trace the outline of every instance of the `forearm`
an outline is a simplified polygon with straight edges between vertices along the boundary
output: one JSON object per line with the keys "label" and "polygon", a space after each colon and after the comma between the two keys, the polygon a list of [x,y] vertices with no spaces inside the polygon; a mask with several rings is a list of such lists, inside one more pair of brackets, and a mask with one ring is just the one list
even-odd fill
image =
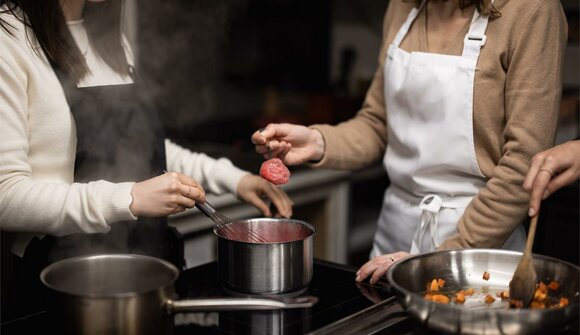
{"label": "forearm", "polygon": [[237,186],[242,176],[250,172],[240,169],[233,165],[231,161],[225,158],[215,159],[203,153],[193,152],[174,143],[167,139],[165,142],[168,170],[178,172],[189,176],[201,184],[206,192],[219,195],[226,193],[236,193]]}

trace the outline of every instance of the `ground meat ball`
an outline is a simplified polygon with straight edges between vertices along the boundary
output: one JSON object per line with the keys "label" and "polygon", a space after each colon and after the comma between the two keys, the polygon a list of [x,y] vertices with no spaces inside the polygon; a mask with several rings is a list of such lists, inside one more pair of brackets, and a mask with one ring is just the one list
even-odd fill
{"label": "ground meat ball", "polygon": [[265,179],[271,182],[276,185],[285,184],[289,181],[290,173],[288,169],[284,164],[279,158],[272,158],[262,163],[260,170],[260,175]]}

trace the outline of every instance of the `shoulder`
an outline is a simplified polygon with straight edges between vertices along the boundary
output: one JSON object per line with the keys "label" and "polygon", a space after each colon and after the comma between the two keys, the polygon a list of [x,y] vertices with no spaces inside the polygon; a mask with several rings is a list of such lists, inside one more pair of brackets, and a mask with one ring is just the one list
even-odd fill
{"label": "shoulder", "polygon": [[0,43],[5,44],[10,42],[14,43],[21,40],[26,34],[26,26],[22,18],[22,13],[18,8],[11,9],[6,5],[2,5],[0,8],[0,21],[2,25],[0,28]]}
{"label": "shoulder", "polygon": [[490,20],[488,27],[488,42],[493,43],[495,39],[498,47],[502,47],[509,54],[513,53],[515,49],[530,49],[531,45],[541,48],[542,43],[556,41],[560,42],[566,39],[567,33],[567,23],[560,0],[496,0],[494,3],[495,8],[501,13],[501,16]]}
{"label": "shoulder", "polygon": [[31,57],[39,57],[40,48],[37,44],[33,33],[25,24],[21,16],[21,12],[16,9],[12,11],[6,9],[8,8],[4,5],[0,7],[0,18],[2,25],[0,28],[0,48],[2,51],[0,54],[0,58],[6,63],[12,64],[20,62]]}
{"label": "shoulder", "polygon": [[534,22],[551,21],[556,20],[565,22],[565,16],[563,10],[562,5],[560,0],[496,0],[493,5],[501,12],[501,17],[494,19],[499,22],[503,21],[511,23],[514,25],[522,25],[531,24]]}

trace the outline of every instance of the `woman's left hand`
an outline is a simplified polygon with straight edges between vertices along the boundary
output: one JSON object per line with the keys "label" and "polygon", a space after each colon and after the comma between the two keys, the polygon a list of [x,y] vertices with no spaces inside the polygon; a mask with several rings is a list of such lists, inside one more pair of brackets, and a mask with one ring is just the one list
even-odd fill
{"label": "woman's left hand", "polygon": [[370,284],[374,284],[383,276],[391,265],[397,261],[406,257],[410,255],[409,253],[401,251],[393,253],[381,255],[376,257],[372,259],[366,263],[357,271],[355,280],[358,282],[362,282],[364,280],[370,275],[372,275],[369,281]]}
{"label": "woman's left hand", "polygon": [[279,215],[286,218],[290,218],[292,215],[292,206],[293,204],[288,195],[280,188],[274,185],[268,181],[256,175],[248,174],[243,176],[238,184],[236,193],[239,198],[255,206],[267,217],[271,217],[272,213],[269,207],[261,197],[265,196],[270,199],[276,208]]}

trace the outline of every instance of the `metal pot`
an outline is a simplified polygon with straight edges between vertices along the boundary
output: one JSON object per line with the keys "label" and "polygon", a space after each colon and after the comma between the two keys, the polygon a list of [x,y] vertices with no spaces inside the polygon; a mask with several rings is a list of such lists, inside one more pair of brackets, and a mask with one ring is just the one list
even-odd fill
{"label": "metal pot", "polygon": [[[218,265],[220,281],[225,289],[235,294],[293,296],[303,293],[307,288],[311,281],[313,273],[313,237],[315,230],[313,226],[305,222],[291,219],[259,218],[246,220],[235,221],[224,226],[216,226],[213,231],[218,237]],[[250,231],[269,242],[251,242],[247,240],[236,240],[231,237],[241,235],[230,233],[232,228],[238,231]]]}
{"label": "metal pot", "polygon": [[41,281],[50,289],[49,310],[53,326],[58,333],[71,334],[132,334],[171,334],[173,330],[173,313],[183,312],[237,310],[274,310],[286,308],[302,308],[311,306],[317,301],[309,296],[294,299],[250,298],[215,298],[176,300],[174,283],[180,273],[172,264],[157,258],[139,255],[128,255],[110,254],[69,258],[50,265],[41,272]]}
{"label": "metal pot", "polygon": [[[464,304],[441,304],[425,300],[424,295],[426,284],[436,277],[446,281],[444,288],[445,292],[457,292],[464,289],[473,288],[478,292],[486,291],[495,297],[495,293],[509,289],[509,283],[522,255],[518,252],[492,249],[467,249],[455,251],[439,251],[411,256],[393,264],[387,272],[387,278],[391,291],[396,294],[400,302],[408,313],[431,328],[448,333],[463,334],[544,334],[565,329],[579,317],[579,287],[580,269],[575,265],[546,256],[534,255],[534,266],[540,281],[555,280],[560,283],[560,294],[569,299],[569,305],[563,308],[535,309],[509,309],[506,301],[502,303],[499,299],[490,305],[483,303],[484,292],[471,298]],[[486,270],[490,275],[488,282],[481,277]]]}

